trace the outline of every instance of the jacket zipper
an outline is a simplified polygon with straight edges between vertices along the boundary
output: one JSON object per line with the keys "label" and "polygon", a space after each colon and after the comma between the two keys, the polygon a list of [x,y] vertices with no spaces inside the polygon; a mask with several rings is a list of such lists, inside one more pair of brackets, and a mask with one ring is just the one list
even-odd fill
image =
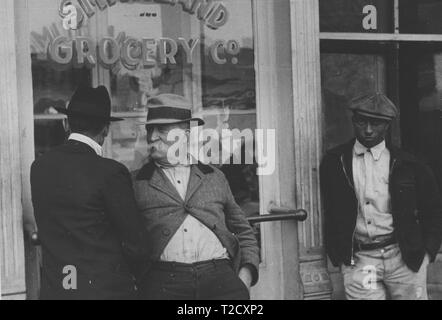
{"label": "jacket zipper", "polygon": [[[393,159],[393,162],[390,168],[389,179],[389,188],[390,188],[391,178],[393,174],[393,171],[395,167],[397,160],[398,159]],[[391,203],[391,210],[393,210],[392,201],[392,199],[390,199]],[[392,197],[392,192],[390,192],[390,190],[389,191]],[[390,213],[393,215],[393,212]],[[393,218],[394,220],[394,215]]]}
{"label": "jacket zipper", "polygon": [[[356,193],[354,185],[352,184],[345,167],[344,156],[345,155],[341,155],[341,162],[343,171],[349,185],[353,190],[355,193],[356,202],[357,208],[359,208],[359,204],[356,195]],[[351,266],[355,266],[354,251],[354,241],[356,230],[356,223],[355,223],[352,235],[351,254]]]}
{"label": "jacket zipper", "polygon": [[393,159],[393,162],[390,169],[389,177],[389,181],[390,181],[392,176],[395,165],[397,161],[397,159]]}

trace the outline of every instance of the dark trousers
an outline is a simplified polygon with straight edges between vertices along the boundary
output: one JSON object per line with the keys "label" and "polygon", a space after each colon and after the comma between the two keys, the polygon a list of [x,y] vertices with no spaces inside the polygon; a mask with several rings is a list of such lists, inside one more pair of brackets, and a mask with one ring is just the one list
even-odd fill
{"label": "dark trousers", "polygon": [[140,285],[140,289],[141,299],[146,300],[250,300],[249,292],[246,286],[234,271],[229,260],[214,260],[212,261],[190,264],[186,264],[170,262],[159,262],[154,264]]}

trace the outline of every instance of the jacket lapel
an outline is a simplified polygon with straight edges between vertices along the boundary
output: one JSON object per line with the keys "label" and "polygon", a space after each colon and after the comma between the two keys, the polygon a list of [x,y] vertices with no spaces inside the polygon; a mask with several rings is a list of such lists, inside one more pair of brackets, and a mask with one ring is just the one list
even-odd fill
{"label": "jacket lapel", "polygon": [[354,143],[350,143],[345,150],[342,156],[343,158],[343,164],[344,168],[343,168],[349,182],[353,188],[354,189],[353,167],[353,149]]}
{"label": "jacket lapel", "polygon": [[168,195],[175,200],[180,203],[184,202],[175,187],[169,179],[165,174],[160,168],[156,168],[150,181],[149,182],[150,186]]}
{"label": "jacket lapel", "polygon": [[[166,194],[172,198],[180,203],[184,202],[176,189],[164,173],[152,162],[150,162],[141,169],[137,176],[138,181],[144,180],[148,181],[149,185],[157,190]],[[190,200],[195,193],[203,183],[206,175],[215,172],[210,166],[200,163],[197,165],[192,165],[187,190],[185,202],[186,203]]]}
{"label": "jacket lapel", "polygon": [[187,203],[195,193],[201,185],[203,181],[204,177],[204,175],[201,171],[197,165],[192,165],[189,181],[186,196],[186,200],[185,202]]}
{"label": "jacket lapel", "polygon": [[137,176],[137,180],[147,180],[150,186],[161,192],[166,194],[173,199],[180,203],[184,202],[176,189],[172,184],[163,171],[158,168],[153,162],[149,163],[142,168]]}

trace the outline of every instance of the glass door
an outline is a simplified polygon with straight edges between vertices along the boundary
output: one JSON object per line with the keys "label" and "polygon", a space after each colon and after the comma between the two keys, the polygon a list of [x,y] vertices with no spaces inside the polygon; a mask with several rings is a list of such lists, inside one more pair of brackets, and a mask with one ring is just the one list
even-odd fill
{"label": "glass door", "polygon": [[[269,213],[269,206],[275,198],[273,185],[277,182],[278,164],[275,164],[275,135],[271,134],[279,125],[267,115],[273,112],[262,97],[270,98],[277,93],[263,83],[268,80],[268,74],[256,72],[258,65],[264,66],[266,62],[262,52],[268,49],[268,35],[255,30],[260,22],[265,23],[269,35],[276,34],[272,22],[276,20],[274,13],[271,21],[264,20],[268,9],[273,10],[279,6],[256,0],[230,0],[202,2],[195,6],[173,5],[158,1],[119,1],[111,6],[88,6],[89,1],[29,0],[34,106],[36,158],[66,140],[65,117],[56,111],[55,107],[65,107],[76,88],[81,84],[106,86],[112,97],[112,113],[126,120],[111,126],[111,133],[104,146],[105,156],[121,162],[131,170],[136,170],[148,161],[145,128],[139,123],[146,118],[148,99],[159,94],[170,93],[182,95],[192,102],[194,114],[205,119],[206,125],[201,130],[200,142],[203,151],[206,145],[217,146],[219,153],[202,153],[201,161],[210,163],[221,169],[227,177],[235,198],[247,217],[255,217]],[[255,298],[275,299],[284,297],[280,288],[288,285],[280,273],[283,256],[280,239],[281,221],[260,227],[256,225],[256,233],[262,248],[261,281],[252,293]],[[290,32],[289,1],[276,1],[283,4],[279,11],[285,12],[284,21],[277,22],[288,40]],[[280,81],[282,87],[289,102],[291,98],[291,81]],[[292,57],[288,54],[284,63],[286,79],[291,78],[290,61]],[[258,169],[265,170],[260,164],[270,164],[270,171],[263,176],[258,174]],[[281,135],[293,126],[293,119],[287,119],[288,128],[280,128]],[[285,112],[292,112],[290,103],[284,103]],[[290,145],[283,151],[290,155],[293,150]],[[291,234],[296,234],[296,226],[291,226]],[[257,90],[261,91],[261,97],[257,99]],[[295,245],[297,240],[295,235],[291,241]],[[258,143],[267,138],[266,144]],[[258,42],[261,52],[256,51]]]}

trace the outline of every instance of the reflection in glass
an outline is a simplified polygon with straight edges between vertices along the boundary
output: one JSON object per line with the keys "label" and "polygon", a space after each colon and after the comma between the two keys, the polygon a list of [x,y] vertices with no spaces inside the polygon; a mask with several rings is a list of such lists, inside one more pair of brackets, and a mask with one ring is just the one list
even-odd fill
{"label": "reflection in glass", "polygon": [[[235,1],[229,0],[224,2],[230,14],[228,24],[217,30],[204,29],[203,45],[201,49],[202,60],[201,67],[202,98],[203,114],[207,128],[215,128],[221,135],[221,130],[225,129],[252,130],[252,135],[246,135],[242,142],[236,145],[232,149],[233,154],[240,155],[242,159],[234,159],[240,164],[233,164],[233,156],[229,162],[220,165],[220,169],[225,173],[236,200],[248,216],[259,215],[259,182],[256,172],[257,167],[256,163],[245,163],[245,159],[249,158],[254,159],[254,150],[247,150],[246,146],[254,145],[254,131],[257,127],[256,110],[256,103],[253,30],[252,9],[252,0]],[[217,56],[227,62],[224,64],[216,63],[209,50],[220,39],[224,40],[226,45],[217,51]],[[228,49],[227,42],[234,39],[239,45],[238,51]],[[220,148],[226,147],[221,140]],[[252,153],[247,158],[246,152]]]}
{"label": "reflection in glass", "polygon": [[400,0],[399,4],[400,12],[400,32],[403,33],[436,34],[442,34],[442,22],[441,18],[442,14],[442,2],[439,0]]}
{"label": "reflection in glass", "polygon": [[37,158],[49,151],[53,148],[62,144],[63,144],[67,137],[65,126],[62,120],[39,119],[34,121],[35,151],[35,157]]}
{"label": "reflection in glass", "polygon": [[442,190],[442,105],[442,52],[426,53],[421,55],[416,61],[418,73],[418,86],[419,124],[414,124],[419,126],[418,152],[428,163],[434,172]]}
{"label": "reflection in glass", "polygon": [[[369,32],[392,33],[394,29],[393,7],[394,0],[319,0],[320,10],[320,32]],[[363,10],[367,5],[371,5],[375,7],[377,11],[377,30],[365,30],[363,24],[363,20],[366,15]]]}
{"label": "reflection in glass", "polygon": [[128,118],[124,121],[113,123],[111,127],[110,138],[112,142],[112,153],[111,158],[115,159],[124,164],[128,167],[131,172],[140,169],[148,160],[148,151],[146,137],[146,131],[144,126],[139,124],[146,119],[144,118]]}
{"label": "reflection in glass", "polygon": [[29,0],[29,21],[31,33],[30,39],[32,66],[33,93],[34,105],[34,113],[37,117],[35,124],[35,138],[36,158],[56,146],[62,144],[66,137],[66,135],[62,120],[64,117],[58,114],[55,108],[62,108],[66,107],[70,98],[76,89],[81,84],[90,85],[92,81],[91,76],[91,70],[84,67],[80,68],[76,68],[71,64],[64,66],[57,65],[50,61],[47,54],[47,48],[51,40],[60,35],[66,36],[69,38],[82,35],[89,36],[89,22],[82,29],[77,31],[67,31],[63,28],[61,19],[58,12],[58,3],[51,0]]}
{"label": "reflection in glass", "polygon": [[[160,64],[157,51],[155,46],[150,46],[149,57],[156,61],[156,65],[146,66],[140,65],[134,69],[126,66],[120,61],[111,68],[110,81],[114,112],[145,112],[148,99],[162,93],[172,93],[184,95],[183,81],[184,73],[192,72],[192,68],[184,63],[185,58],[181,46],[176,57],[176,64]],[[108,11],[108,34],[121,42],[130,37],[140,41],[144,39],[151,39],[170,38],[175,40],[184,35],[180,34],[184,21],[187,16],[182,13],[179,6],[175,7],[150,3],[133,2],[131,3],[118,3]],[[141,52],[138,48],[131,48],[131,56],[140,56]]]}

